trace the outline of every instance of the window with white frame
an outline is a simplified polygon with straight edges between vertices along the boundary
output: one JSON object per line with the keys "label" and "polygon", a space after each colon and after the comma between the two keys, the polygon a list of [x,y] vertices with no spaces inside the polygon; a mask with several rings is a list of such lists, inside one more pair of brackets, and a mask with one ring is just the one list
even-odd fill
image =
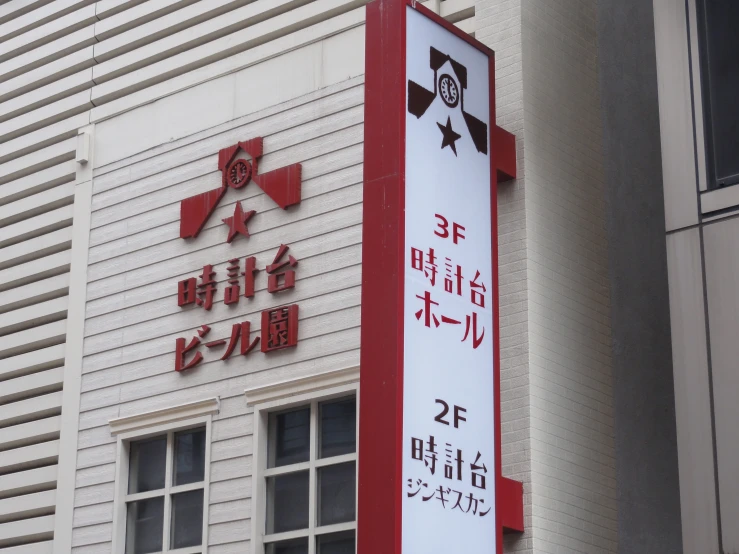
{"label": "window with white frame", "polygon": [[113,531],[113,554],[157,554],[167,552],[179,554],[208,554],[207,542],[211,431],[213,415],[220,412],[220,398],[210,398],[116,418],[109,421],[111,435],[117,438],[116,490],[115,495]]}
{"label": "window with white frame", "polygon": [[266,435],[261,444],[265,449],[260,478],[263,495],[260,501],[264,516],[261,520],[263,527],[263,554],[355,554],[356,516],[357,427],[357,410],[356,393],[352,391],[325,399],[311,399],[285,409],[278,406],[262,414]]}
{"label": "window with white frame", "polygon": [[125,500],[125,554],[146,554],[163,552],[198,553],[202,551],[203,537],[203,521],[206,481],[206,426],[200,426],[190,429],[171,431],[139,440],[127,441],[128,473]]}

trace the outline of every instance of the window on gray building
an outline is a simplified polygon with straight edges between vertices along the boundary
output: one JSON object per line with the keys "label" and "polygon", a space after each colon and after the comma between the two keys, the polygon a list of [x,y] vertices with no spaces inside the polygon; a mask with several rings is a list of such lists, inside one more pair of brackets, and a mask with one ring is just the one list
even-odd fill
{"label": "window on gray building", "polygon": [[698,24],[700,39],[701,76],[705,119],[705,137],[708,166],[708,183],[710,189],[733,185],[739,183],[739,34],[739,3],[735,0],[698,0]]}

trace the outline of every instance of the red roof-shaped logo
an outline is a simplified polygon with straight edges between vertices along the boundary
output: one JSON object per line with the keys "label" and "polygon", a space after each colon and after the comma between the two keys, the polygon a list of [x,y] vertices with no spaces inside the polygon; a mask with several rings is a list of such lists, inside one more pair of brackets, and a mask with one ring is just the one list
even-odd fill
{"label": "red roof-shaped logo", "polygon": [[[222,187],[181,200],[180,217],[180,237],[184,239],[197,237],[218,205],[228,188],[241,189],[252,180],[274,201],[283,209],[299,203],[301,199],[301,164],[294,164],[262,174],[258,170],[258,162],[263,153],[263,139],[259,137],[242,142],[219,151],[218,167],[222,174]],[[236,156],[241,149],[251,157],[250,161]]]}

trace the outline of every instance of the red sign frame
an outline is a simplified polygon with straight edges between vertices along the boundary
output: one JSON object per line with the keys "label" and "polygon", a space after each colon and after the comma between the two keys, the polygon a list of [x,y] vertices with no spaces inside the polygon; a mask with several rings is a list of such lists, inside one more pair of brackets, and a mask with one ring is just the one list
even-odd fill
{"label": "red sign frame", "polygon": [[367,5],[366,32],[363,230],[360,405],[360,427],[357,554],[401,554],[402,524],[403,356],[405,217],[406,32],[406,6],[410,6],[489,57],[490,115],[489,135],[491,174],[491,200],[494,327],[494,392],[496,461],[497,551],[502,553],[502,531],[523,531],[523,491],[521,483],[502,478],[501,472],[499,301],[497,235],[497,183],[516,177],[515,137],[495,125],[495,60],[493,51],[414,0],[375,0]]}

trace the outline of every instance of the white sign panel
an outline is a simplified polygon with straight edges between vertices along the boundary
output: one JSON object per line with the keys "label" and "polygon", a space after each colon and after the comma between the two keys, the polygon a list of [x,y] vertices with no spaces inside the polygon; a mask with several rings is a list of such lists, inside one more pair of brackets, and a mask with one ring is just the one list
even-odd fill
{"label": "white sign panel", "polygon": [[407,554],[496,554],[495,470],[494,331],[492,261],[491,198],[489,57],[418,12],[407,7],[406,69],[407,75],[406,148],[404,326],[402,553]]}

